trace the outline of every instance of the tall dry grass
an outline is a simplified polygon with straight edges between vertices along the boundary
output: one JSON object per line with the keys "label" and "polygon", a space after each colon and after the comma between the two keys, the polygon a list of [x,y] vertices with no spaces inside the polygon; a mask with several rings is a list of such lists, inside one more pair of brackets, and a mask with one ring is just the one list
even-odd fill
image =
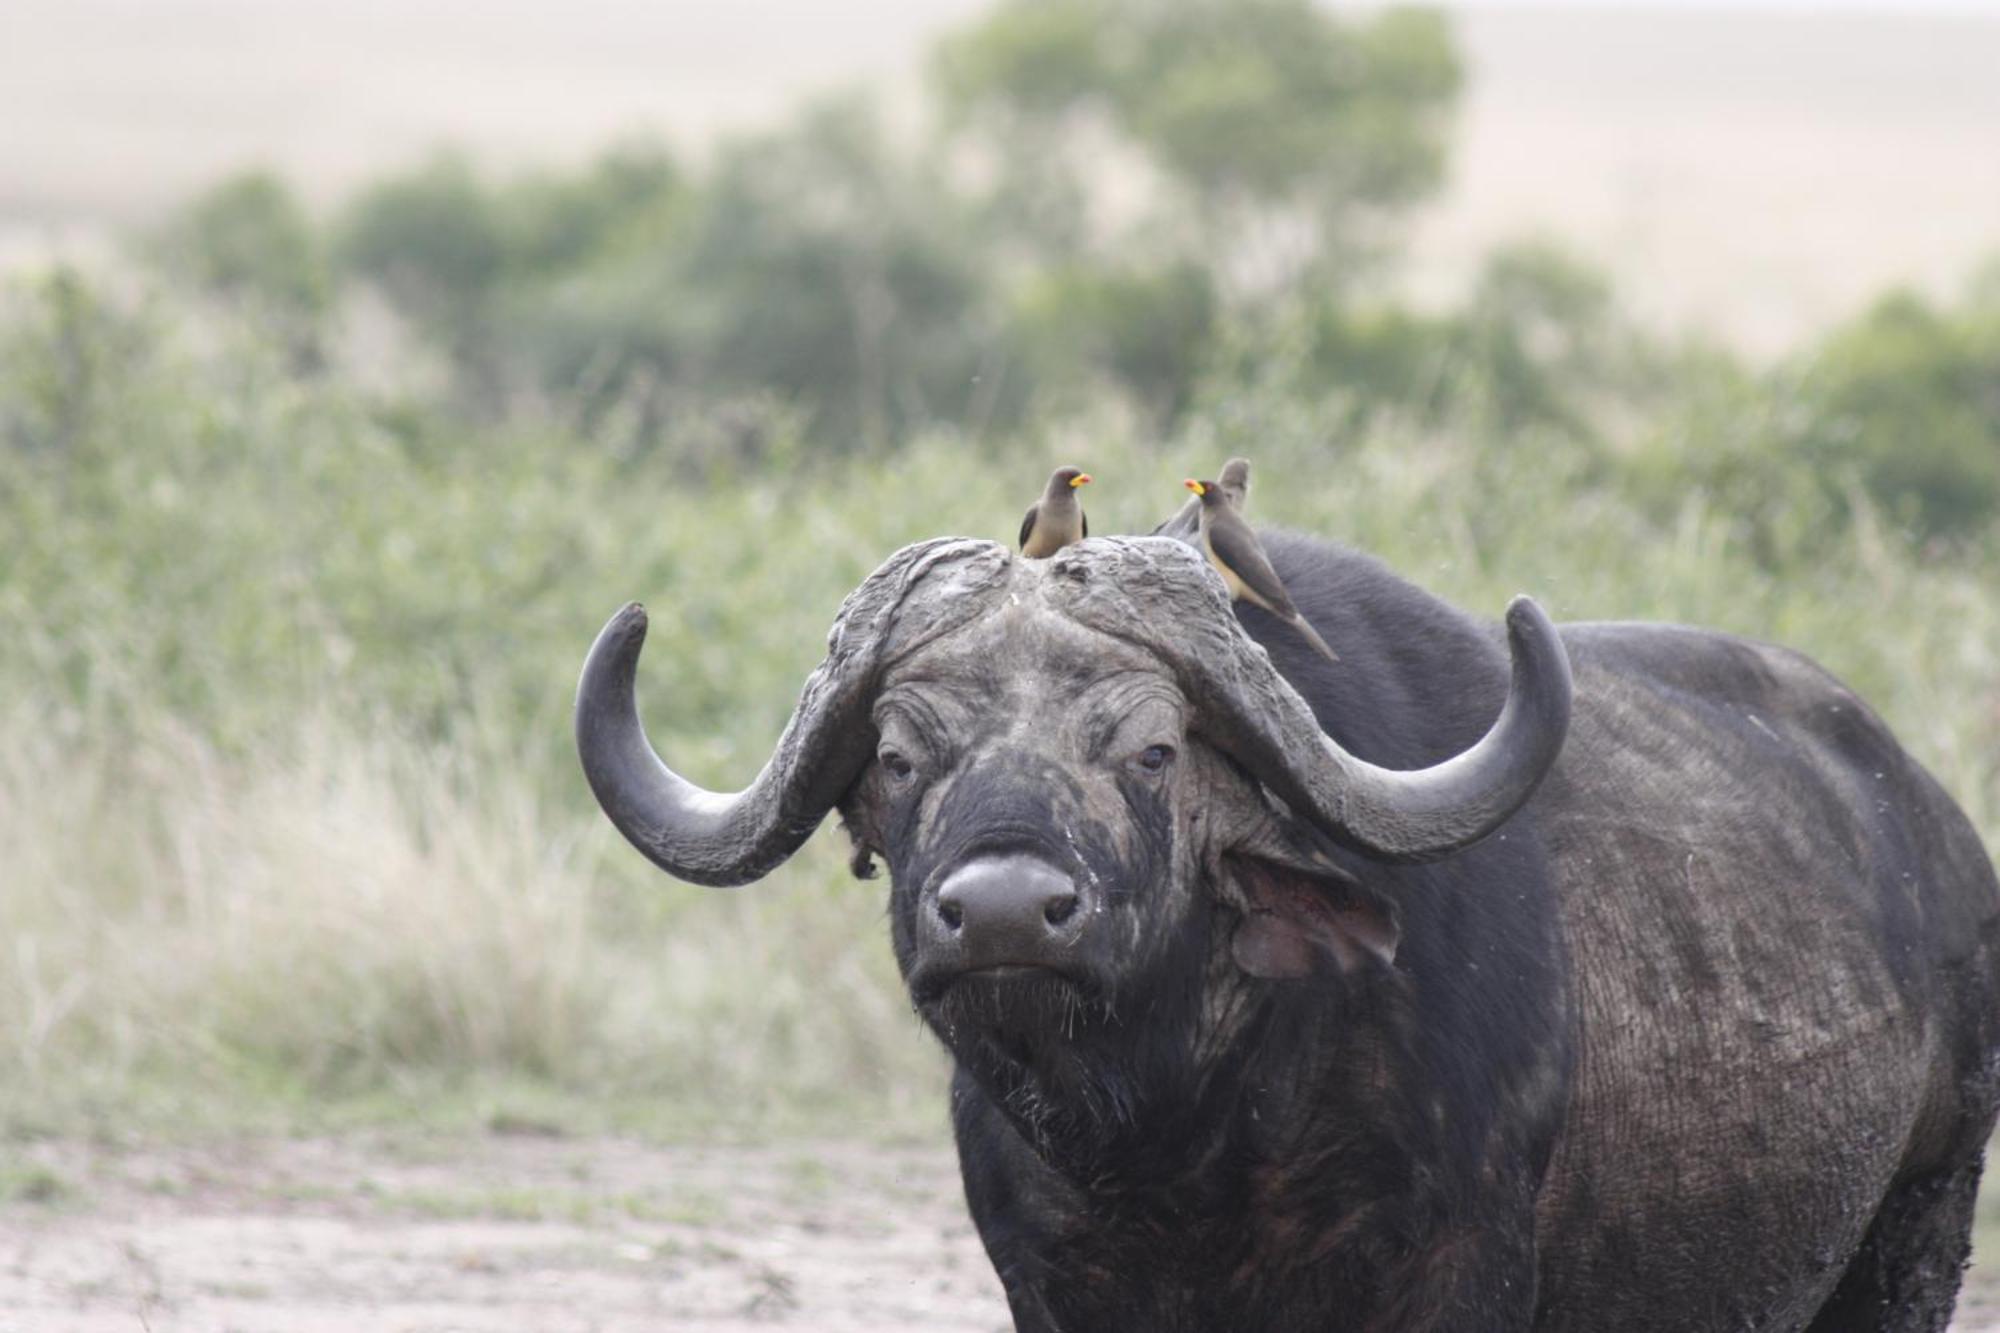
{"label": "tall dry grass", "polygon": [[1986,545],[1923,553],[1868,512],[1834,531],[1809,514],[1748,516],[1703,488],[1677,489],[1673,437],[1636,427],[1619,446],[1651,466],[1554,439],[1343,430],[1341,412],[1252,386],[1214,396],[1168,441],[1113,412],[1037,429],[997,456],[948,434],[828,467],[795,440],[761,470],[692,470],[668,455],[622,458],[527,419],[484,431],[329,376],[288,372],[263,348],[84,291],[0,321],[0,1111],[15,1129],[314,1122],[350,1105],[402,1117],[493,1098],[639,1108],[655,1127],[812,1119],[838,1104],[843,1125],[935,1121],[940,1063],[909,1013],[888,955],[881,886],[850,881],[836,834],[825,833],[768,882],[726,894],[667,882],[615,838],[584,792],[567,739],[568,700],[582,652],[604,615],[636,596],[656,613],[641,699],[659,746],[699,782],[741,785],[767,755],[842,595],[897,544],[950,531],[1006,539],[1052,462],[1088,465],[1094,531],[1145,531],[1181,500],[1180,480],[1240,451],[1256,459],[1258,517],[1355,544],[1463,607],[1490,614],[1526,590],[1563,618],[1658,618],[1708,625],[1801,647],[1856,686],[2000,842],[2000,561]]}
{"label": "tall dry grass", "polygon": [[250,1120],[313,1123],[317,1105],[401,1090],[411,1098],[523,1084],[650,1107],[641,1124],[752,1124],[796,1118],[803,1108],[864,1100],[875,1113],[908,1114],[935,1084],[937,1063],[918,1040],[881,942],[878,890],[828,883],[845,874],[838,849],[816,848],[755,895],[716,896],[661,882],[637,888],[605,866],[629,855],[611,833],[542,797],[532,777],[500,766],[474,772],[447,747],[310,720],[285,744],[234,757],[178,727],[152,737],[63,742],[26,717],[0,730],[0,845],[11,849],[0,908],[0,1066],[15,1127],[89,1124],[167,1128],[184,1116],[203,1126]]}

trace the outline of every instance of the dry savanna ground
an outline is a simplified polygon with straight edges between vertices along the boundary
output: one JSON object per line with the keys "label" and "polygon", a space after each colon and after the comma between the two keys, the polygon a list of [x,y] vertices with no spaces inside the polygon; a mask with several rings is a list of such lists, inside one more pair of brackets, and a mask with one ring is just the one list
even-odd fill
{"label": "dry savanna ground", "polygon": [[127,1150],[52,1143],[16,1155],[0,1220],[0,1333],[341,1333],[362,1329],[418,1333],[623,1333],[666,1328],[728,1333],[787,1327],[833,1333],[988,1333],[1008,1326],[1003,1299],[963,1210],[950,1151],[937,1144],[888,1146],[802,1141],[773,1146],[661,1147],[623,1139],[575,1139],[529,1134],[469,1140],[286,1140],[221,1147]]}
{"label": "dry savanna ground", "polygon": [[[0,1212],[0,1333],[522,1333],[628,1333],[665,1328],[738,1333],[784,1328],[834,1333],[999,1333],[1009,1327],[1002,1296],[964,1212],[950,1148],[939,1141],[886,1145],[817,1140],[768,1145],[661,1146],[627,1139],[566,1137],[532,1132],[468,1139],[351,1138],[265,1141],[196,1148],[114,1148],[57,1142],[11,1151]],[[1975,1262],[1955,1327],[1958,1333],[2000,1333],[2000,1277]]]}

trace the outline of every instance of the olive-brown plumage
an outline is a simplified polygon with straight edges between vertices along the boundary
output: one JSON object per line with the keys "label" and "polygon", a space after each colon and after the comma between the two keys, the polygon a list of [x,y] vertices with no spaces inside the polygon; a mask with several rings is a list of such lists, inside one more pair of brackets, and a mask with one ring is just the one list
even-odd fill
{"label": "olive-brown plumage", "polygon": [[[1248,460],[1241,457],[1232,457],[1224,465],[1218,476],[1218,483],[1234,504],[1239,515],[1247,512],[1250,464]],[[1174,535],[1198,528],[1200,501],[1198,497],[1189,499],[1173,518],[1156,531],[1172,530]]]}
{"label": "olive-brown plumage", "polygon": [[1052,473],[1042,497],[1025,512],[1018,540],[1023,554],[1033,558],[1044,558],[1088,536],[1087,519],[1076,493],[1077,489],[1092,482],[1090,475],[1072,467],[1063,467]]}
{"label": "olive-brown plumage", "polygon": [[1233,457],[1226,462],[1218,477],[1219,486],[1227,496],[1240,517],[1247,512],[1250,464],[1246,458]]}
{"label": "olive-brown plumage", "polygon": [[[1260,541],[1238,509],[1237,504],[1222,482],[1189,480],[1184,483],[1199,501],[1199,543],[1211,565],[1221,574],[1233,600],[1247,601],[1286,621],[1330,661],[1338,662],[1338,656],[1297,609],[1264,552]],[[1247,491],[1247,463],[1243,464],[1242,479]]]}

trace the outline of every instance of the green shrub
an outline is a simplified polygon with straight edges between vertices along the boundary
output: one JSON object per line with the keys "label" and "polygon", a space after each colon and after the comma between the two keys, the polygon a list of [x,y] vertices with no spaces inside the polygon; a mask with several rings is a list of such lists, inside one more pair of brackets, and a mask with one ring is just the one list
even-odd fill
{"label": "green shrub", "polygon": [[1154,421],[1170,426],[1187,406],[1214,342],[1220,316],[1212,283],[1204,270],[1190,264],[1172,264],[1156,269],[1083,265],[1045,270],[1024,286],[1016,314],[1019,341],[1032,359],[1036,384],[1083,390],[1086,398],[1108,382],[1122,388]]}
{"label": "green shrub", "polygon": [[[963,121],[998,121],[1003,134],[1028,129],[1045,146],[1061,142],[1047,131],[1055,124],[1085,143],[1089,126],[1108,123],[1123,143],[1173,185],[1188,205],[1163,200],[1162,225],[1183,214],[1195,224],[1190,237],[1202,262],[1223,266],[1275,225],[1303,223],[1312,240],[1306,264],[1351,258],[1355,230],[1374,213],[1400,210],[1441,181],[1446,127],[1462,76],[1448,31],[1439,15],[1402,8],[1357,21],[1334,18],[1302,0],[1204,0],[1167,6],[1135,0],[1010,0],[939,47],[938,84],[948,107]],[[1284,262],[1284,277],[1299,277],[1298,265]]]}
{"label": "green shrub", "polygon": [[1851,476],[1898,523],[1925,537],[1947,538],[1991,530],[2000,511],[2000,301],[1969,300],[1957,309],[1940,310],[1914,294],[1898,293],[1885,298],[1860,318],[1827,338],[1809,361],[1798,386],[1804,407],[1795,446],[1835,487]]}
{"label": "green shrub", "polygon": [[1330,285],[1306,290],[1270,319],[1240,321],[1228,352],[1218,359],[1220,392],[1247,379],[1281,378],[1288,393],[1343,403],[1350,427],[1360,427],[1379,413],[1432,428],[1449,427],[1495,441],[1528,432],[1555,433],[1577,441],[1597,440],[1604,426],[1605,406],[1630,398],[1649,350],[1645,339],[1616,316],[1607,279],[1576,258],[1547,241],[1502,246],[1486,258],[1462,306],[1429,312],[1384,299],[1362,300]]}
{"label": "green shrub", "polygon": [[268,171],[254,171],[228,179],[185,206],[148,239],[146,248],[159,268],[173,280],[241,309],[267,327],[305,365],[315,364],[322,354],[323,327],[331,304],[331,275],[319,232],[287,185]]}

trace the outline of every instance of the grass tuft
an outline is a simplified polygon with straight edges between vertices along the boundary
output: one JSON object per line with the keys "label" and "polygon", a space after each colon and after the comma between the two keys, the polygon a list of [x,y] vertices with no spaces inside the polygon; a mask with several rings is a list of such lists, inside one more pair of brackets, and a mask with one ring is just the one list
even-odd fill
{"label": "grass tuft", "polygon": [[1241,451],[1256,461],[1255,517],[1360,546],[1457,604],[1490,615],[1527,590],[1562,618],[1664,618],[1800,647],[1861,690],[1995,841],[2000,822],[2000,568],[1993,542],[1924,549],[1856,501],[1840,528],[1749,514],[1691,481],[1662,505],[1672,441],[1642,420],[1609,452],[1527,434],[1496,439],[1375,427],[1350,435],[1342,413],[1252,385],[1213,396],[1167,441],[1109,409],[1024,433],[999,457],[946,432],[833,464],[701,474],[665,452],[621,458],[524,416],[475,436],[457,419],[287,366],[253,336],[125,309],[72,278],[57,300],[0,315],[0,592],[0,1128],[14,1135],[333,1128],[364,1121],[510,1130],[738,1133],[773,1124],[901,1131],[940,1123],[942,1061],[910,1012],[888,955],[881,884],[856,884],[831,829],[762,885],[723,893],[668,882],[616,839],[582,787],[569,737],[568,708],[581,655],[604,616],[634,597],[654,609],[640,699],[657,745],[697,782],[734,789],[765,761],[844,594],[899,544],[948,532],[1005,540],[1053,463],[1089,466],[1093,531],[1147,531],[1185,498],[1178,481]]}

